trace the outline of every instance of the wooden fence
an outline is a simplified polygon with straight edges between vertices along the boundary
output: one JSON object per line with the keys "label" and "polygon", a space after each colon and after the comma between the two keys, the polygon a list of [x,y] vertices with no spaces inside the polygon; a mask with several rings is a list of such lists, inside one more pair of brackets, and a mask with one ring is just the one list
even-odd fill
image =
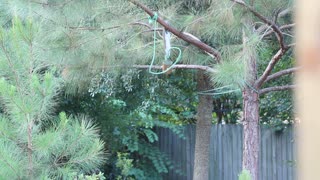
{"label": "wooden fence", "polygon": [[[261,128],[261,146],[259,159],[260,167],[260,180],[295,180],[295,145],[293,128],[289,127],[283,131],[277,133],[275,130],[267,128]],[[242,167],[241,163],[242,159],[242,126],[238,125],[214,125],[211,132],[210,155],[209,159],[210,163],[210,173],[209,171],[210,180],[237,180]],[[193,172],[194,149],[195,143],[195,126],[191,125],[186,126],[184,131],[186,140],[180,138],[168,129],[161,128],[156,130],[159,137],[159,141],[157,145],[161,150],[170,156],[175,163],[182,171],[184,175],[180,175],[172,171],[163,175],[163,179],[168,180],[192,180]]]}

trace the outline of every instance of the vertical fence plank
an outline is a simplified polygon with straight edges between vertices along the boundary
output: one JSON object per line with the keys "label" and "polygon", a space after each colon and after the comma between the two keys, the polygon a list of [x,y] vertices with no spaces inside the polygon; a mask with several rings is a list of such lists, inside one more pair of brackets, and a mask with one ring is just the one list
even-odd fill
{"label": "vertical fence plank", "polygon": [[[295,161],[294,134],[291,126],[282,133],[276,134],[273,129],[261,127],[261,150],[259,156],[260,163],[259,164],[260,172],[259,176],[261,180],[295,180],[295,167],[291,164]],[[238,175],[242,169],[242,136],[243,130],[241,125],[220,125],[214,125],[211,130],[210,157],[209,156],[210,163],[209,174],[211,180],[234,180],[238,179]],[[186,126],[184,131],[186,139],[185,140],[180,138],[168,129],[160,128],[156,130],[159,137],[159,142],[154,144],[162,151],[169,155],[169,156],[184,173],[183,175],[179,175],[172,170],[167,174],[162,175],[164,180],[192,180],[193,174],[195,135],[195,127],[191,125]]]}

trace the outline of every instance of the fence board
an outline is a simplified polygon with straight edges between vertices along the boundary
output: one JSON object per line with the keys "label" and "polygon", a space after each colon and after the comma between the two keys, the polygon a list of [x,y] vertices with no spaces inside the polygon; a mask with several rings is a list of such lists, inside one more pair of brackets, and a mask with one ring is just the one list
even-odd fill
{"label": "fence board", "polygon": [[[272,129],[262,127],[260,136],[261,146],[259,157],[259,164],[260,172],[259,176],[261,180],[295,180],[295,168],[292,164],[295,159],[295,145],[293,128],[289,127],[282,132],[276,132]],[[242,168],[242,135],[243,130],[241,125],[213,125],[211,130],[210,153],[209,162],[210,160],[209,176],[211,180],[237,180]],[[159,128],[156,131],[159,136],[159,142],[155,144],[174,161],[177,167],[180,167],[183,174],[176,174],[173,169],[167,174],[162,175],[164,180],[192,180],[193,173],[195,137],[195,125],[189,125],[185,127],[184,132],[186,140],[180,138],[168,129]]]}

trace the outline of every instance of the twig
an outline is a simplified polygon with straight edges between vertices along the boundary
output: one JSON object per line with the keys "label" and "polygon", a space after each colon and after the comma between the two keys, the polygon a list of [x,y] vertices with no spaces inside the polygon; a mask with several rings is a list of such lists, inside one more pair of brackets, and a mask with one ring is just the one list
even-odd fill
{"label": "twig", "polygon": [[299,69],[301,68],[297,67],[293,67],[295,68],[291,68],[280,71],[268,76],[265,81],[266,82],[280,77],[284,75],[290,74],[295,72]]}
{"label": "twig", "polygon": [[[287,24],[280,27],[278,28],[281,30],[293,28],[296,24],[294,23],[290,24]],[[270,35],[275,31],[271,30],[267,32],[264,34],[264,37]]]}
{"label": "twig", "polygon": [[282,86],[277,86],[266,88],[260,90],[259,93],[260,95],[271,92],[277,91],[281,91],[288,90],[296,88],[296,85],[286,85]]}

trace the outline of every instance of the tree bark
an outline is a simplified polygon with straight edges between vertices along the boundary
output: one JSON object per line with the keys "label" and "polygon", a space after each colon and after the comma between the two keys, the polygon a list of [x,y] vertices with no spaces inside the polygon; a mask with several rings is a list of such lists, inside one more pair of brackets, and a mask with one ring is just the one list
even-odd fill
{"label": "tree bark", "polygon": [[[209,149],[212,120],[213,100],[212,96],[208,95],[199,95],[199,103],[197,112],[196,135],[195,148],[194,169],[193,176],[193,180],[209,180]],[[210,81],[209,77],[205,75],[204,71],[198,71],[197,86],[198,91],[202,91],[210,89]]]}
{"label": "tree bark", "polygon": [[259,117],[259,97],[258,93],[253,90],[249,88],[246,88],[243,92],[244,117],[243,126],[243,156],[242,167],[250,172],[252,177],[252,180],[258,180],[258,170],[259,166],[258,163],[258,159],[260,144],[260,140]]}
{"label": "tree bark", "polygon": [[[254,51],[247,49],[246,41],[248,41],[247,32],[243,31],[243,40],[244,46],[243,51],[252,52],[246,62],[247,70],[247,74],[249,74],[246,80],[247,85],[243,91],[243,108],[244,114],[243,129],[243,153],[242,168],[248,170],[251,175],[251,180],[258,180],[258,172],[259,168],[258,164],[260,144],[260,139],[259,116],[259,93],[258,86],[255,86],[255,82],[257,78],[257,57]],[[253,22],[249,19],[247,19],[248,26],[249,28],[252,23]]]}

